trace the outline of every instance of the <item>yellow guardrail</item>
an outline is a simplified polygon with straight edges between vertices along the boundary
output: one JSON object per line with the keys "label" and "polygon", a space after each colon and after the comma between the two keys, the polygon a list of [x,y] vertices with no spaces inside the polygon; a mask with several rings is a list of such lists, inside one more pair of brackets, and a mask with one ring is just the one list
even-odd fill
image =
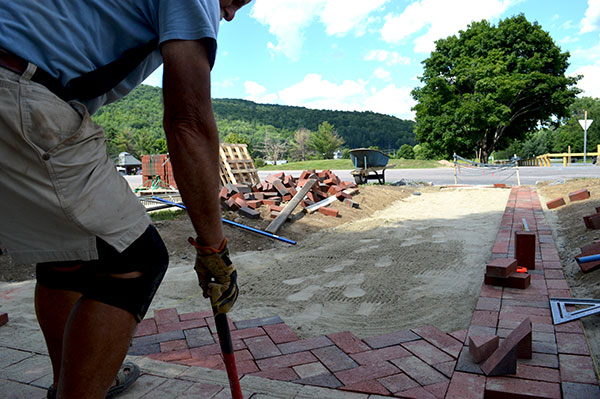
{"label": "yellow guardrail", "polygon": [[[574,153],[570,152],[570,147],[569,145],[568,152],[564,153],[549,154],[544,154],[537,157],[519,161],[519,166],[536,166],[547,167],[551,166],[551,159],[555,159],[562,158],[563,162],[563,166],[568,166],[571,162],[572,157],[583,157],[585,153]],[[587,152],[586,157],[592,158],[592,157],[600,155],[600,144],[597,144],[597,152]]]}

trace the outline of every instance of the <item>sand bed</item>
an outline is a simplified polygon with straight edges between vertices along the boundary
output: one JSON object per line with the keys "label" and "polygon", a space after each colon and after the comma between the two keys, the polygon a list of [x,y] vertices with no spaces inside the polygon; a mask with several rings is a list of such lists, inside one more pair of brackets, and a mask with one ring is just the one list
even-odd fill
{"label": "sand bed", "polygon": [[[231,317],[235,320],[280,315],[302,338],[348,330],[361,337],[430,324],[447,331],[467,328],[481,287],[484,266],[490,255],[510,190],[484,188],[468,189],[436,189],[423,190],[422,195],[410,195],[367,217],[340,224],[336,227],[308,235],[295,246],[281,245],[259,251],[234,252],[233,259],[239,270],[241,295]],[[153,308],[177,307],[180,313],[208,309],[207,301],[199,298],[195,274],[191,271],[192,259],[177,259],[171,267],[163,284],[159,290]]]}

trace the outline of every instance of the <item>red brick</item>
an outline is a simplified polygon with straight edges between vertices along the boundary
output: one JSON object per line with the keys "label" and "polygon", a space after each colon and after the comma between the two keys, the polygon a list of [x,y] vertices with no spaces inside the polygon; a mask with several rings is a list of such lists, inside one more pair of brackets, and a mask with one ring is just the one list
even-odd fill
{"label": "red brick", "polygon": [[532,232],[522,231],[516,231],[515,234],[515,257],[517,261],[518,266],[526,267],[529,269],[535,269],[536,238],[536,234]]}
{"label": "red brick", "polygon": [[455,372],[450,382],[446,395],[446,399],[484,399],[485,387],[486,377],[479,375],[459,372]]}
{"label": "red brick", "polygon": [[268,335],[275,344],[279,344],[298,340],[297,336],[287,325],[283,323],[278,323],[280,324],[268,325],[263,326],[263,328]]}
{"label": "red brick", "polygon": [[531,275],[527,273],[514,273],[507,277],[504,278],[500,277],[491,277],[486,275],[484,278],[484,283],[490,285],[500,286],[512,288],[524,289],[528,288],[531,283]]}
{"label": "red brick", "polygon": [[417,388],[413,388],[406,391],[399,392],[396,394],[401,395],[399,396],[403,398],[416,399],[438,399],[434,395],[426,390],[422,387],[415,387]]}
{"label": "red brick", "polygon": [[306,351],[327,346],[330,346],[334,344],[325,336],[319,336],[317,337],[309,338],[302,340],[279,344],[278,347],[283,354],[287,354]]}
{"label": "red brick", "polygon": [[493,375],[514,374],[516,371],[516,361],[517,357],[522,358],[531,359],[532,353],[532,329],[530,320],[526,319],[515,329],[508,336],[500,345],[496,351],[482,364],[481,369],[487,375]]}
{"label": "red brick", "polygon": [[566,280],[547,280],[546,283],[548,289],[568,290],[569,286]]}
{"label": "red brick", "polygon": [[399,373],[399,370],[391,364],[387,362],[384,362],[372,365],[362,366],[356,368],[340,371],[333,374],[345,385],[348,385],[360,382],[367,381],[384,377]]}
{"label": "red brick", "polygon": [[557,383],[553,383],[525,380],[516,378],[498,377],[491,377],[486,380],[485,395],[486,399],[562,399],[560,385]]}
{"label": "red brick", "polygon": [[188,321],[177,322],[166,324],[158,324],[158,332],[161,333],[172,331],[179,331],[201,327],[208,325],[204,319],[193,319]]}
{"label": "red brick", "polygon": [[590,198],[590,194],[587,188],[586,188],[579,190],[569,193],[569,200],[573,202],[573,201],[577,201],[584,200]]}
{"label": "red brick", "polygon": [[369,346],[364,343],[358,338],[348,331],[336,333],[326,336],[336,345],[343,351],[348,354],[358,353],[369,350]]}
{"label": "red brick", "polygon": [[251,200],[246,202],[249,208],[255,209],[259,208],[262,204],[262,200]]}
{"label": "red brick", "polygon": [[328,369],[334,372],[345,370],[353,368],[358,367],[358,364],[353,360],[349,356],[336,346],[328,346],[330,347],[318,348],[311,351]]}
{"label": "red brick", "polygon": [[552,209],[565,205],[565,203],[564,198],[560,197],[547,202],[546,201],[546,205],[548,209]]}
{"label": "red brick", "polygon": [[518,363],[517,366],[517,371],[516,375],[518,378],[539,381],[561,383],[560,375],[559,371],[555,369],[527,365]]}
{"label": "red brick", "polygon": [[301,352],[297,353],[258,360],[257,359],[257,364],[261,370],[265,370],[277,368],[292,367],[297,365],[311,363],[317,361],[317,359],[312,353],[308,352]]}
{"label": "red brick", "polygon": [[462,343],[463,343],[466,341],[467,333],[468,330],[464,329],[465,330],[460,330],[448,333],[450,335]]}
{"label": "red brick", "polygon": [[296,381],[299,377],[292,368],[287,367],[285,368],[280,368],[270,369],[254,373],[249,374],[256,377],[271,379],[281,381]]}
{"label": "red brick", "polygon": [[322,206],[323,207],[318,208],[318,212],[328,216],[338,217],[339,213],[339,211],[335,209]]}
{"label": "red brick", "polygon": [[488,327],[496,327],[498,323],[498,317],[499,313],[491,311],[486,311],[474,310],[471,321],[471,325],[483,326]]}
{"label": "red brick", "polygon": [[416,328],[411,330],[423,338],[430,343],[441,349],[450,348],[454,348],[457,344],[461,345],[464,340],[459,340],[452,336],[446,333],[434,326],[427,325],[422,327]]}
{"label": "red brick", "polygon": [[449,381],[444,381],[446,382],[442,382],[434,384],[424,386],[423,388],[430,393],[437,399],[444,399],[449,385]]}
{"label": "red brick", "polygon": [[500,298],[496,298],[480,297],[476,305],[476,310],[480,310],[491,311],[499,312],[500,310],[501,300]]}
{"label": "red brick", "polygon": [[212,355],[217,355],[221,353],[221,349],[219,343],[203,346],[190,349],[190,353],[192,358],[197,359],[202,359]]}
{"label": "red brick", "polygon": [[261,359],[273,357],[281,355],[280,351],[275,344],[271,341],[269,337],[265,336],[258,336],[245,339],[244,341],[250,351],[255,359]]}
{"label": "red brick", "polygon": [[358,364],[363,365],[371,365],[394,359],[403,358],[401,357],[411,356],[410,352],[398,345],[394,345],[396,346],[387,347],[380,349],[353,354],[350,355]]}
{"label": "red brick", "polygon": [[584,334],[577,334],[558,332],[555,334],[557,343],[558,351],[560,353],[578,355],[588,355],[590,354],[586,338]]}
{"label": "red brick", "polygon": [[495,298],[502,298],[503,291],[503,287],[496,287],[484,284],[483,282],[481,288],[480,293],[480,297]]}
{"label": "red brick", "polygon": [[415,380],[422,386],[447,381],[447,377],[416,357],[412,356],[392,360],[392,363],[398,367],[402,371]]}
{"label": "red brick", "polygon": [[396,393],[408,390],[416,387],[420,387],[419,383],[418,383],[403,373],[399,373],[390,376],[378,379],[379,382],[392,393]]}
{"label": "red brick", "polygon": [[189,349],[184,349],[182,350],[177,350],[166,352],[164,352],[153,354],[146,356],[152,359],[161,361],[168,362],[186,359],[191,359],[192,357]]}
{"label": "red brick", "polygon": [[498,348],[499,344],[499,336],[488,336],[484,337],[474,336],[469,336],[469,352],[472,358],[475,363],[479,363],[485,360]]}
{"label": "red brick", "polygon": [[517,260],[512,258],[497,258],[489,261],[486,266],[486,276],[493,277],[507,277],[516,271],[517,265]]}
{"label": "red brick", "polygon": [[217,370],[225,370],[225,365],[221,356],[222,355],[214,355],[198,359],[194,358],[190,359],[184,359],[174,360],[176,363],[190,366],[207,368]]}
{"label": "red brick", "polygon": [[584,334],[584,332],[581,324],[581,320],[575,320],[568,322],[559,324],[553,327],[556,332],[568,333],[571,333]]}
{"label": "red brick", "polygon": [[212,317],[213,315],[212,311],[207,311],[203,312],[192,312],[178,315],[181,321],[185,321],[195,319],[203,319],[207,317]]}
{"label": "red brick", "polygon": [[451,378],[454,372],[457,362],[458,361],[454,360],[450,362],[440,363],[433,365],[433,367],[444,375],[449,378]]}
{"label": "red brick", "polygon": [[431,344],[423,340],[419,340],[402,344],[402,346],[422,360],[430,365],[452,361],[455,359]]}
{"label": "red brick", "polygon": [[155,316],[154,318],[157,325],[175,323],[180,321],[177,310],[174,308],[164,309],[156,310],[154,314]]}
{"label": "red brick", "polygon": [[232,340],[237,340],[266,335],[266,333],[264,329],[260,327],[253,327],[249,328],[244,328],[239,330],[235,330],[231,331],[231,336]]}
{"label": "red brick", "polygon": [[596,384],[598,383],[598,379],[596,375],[594,365],[590,356],[584,356],[563,354],[559,354],[559,360],[561,377],[562,381],[579,383]]}
{"label": "red brick", "polygon": [[391,346],[419,339],[420,337],[416,334],[411,331],[407,330],[401,330],[394,332],[366,338],[363,340],[366,344],[375,349]]}
{"label": "red brick", "polygon": [[[154,318],[145,319],[140,322],[137,327],[135,332],[134,337],[138,337],[145,336],[158,333],[158,331]],[[1,315],[0,316],[1,321]],[[5,317],[8,318],[8,316]]]}
{"label": "red brick", "polygon": [[388,395],[390,392],[382,385],[376,380],[371,380],[369,381],[365,381],[358,383],[344,386],[339,388],[340,390],[358,392],[371,394]]}
{"label": "red brick", "polygon": [[161,352],[167,352],[172,351],[183,350],[188,349],[187,341],[185,340],[174,340],[176,341],[161,342],[160,345]]}

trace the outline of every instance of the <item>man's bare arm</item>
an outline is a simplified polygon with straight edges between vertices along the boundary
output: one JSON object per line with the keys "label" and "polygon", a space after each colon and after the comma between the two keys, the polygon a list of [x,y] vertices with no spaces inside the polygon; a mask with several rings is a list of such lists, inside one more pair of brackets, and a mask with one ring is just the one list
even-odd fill
{"label": "man's bare arm", "polygon": [[167,41],[161,47],[164,63],[163,93],[165,109],[164,124],[170,157],[176,181],[198,237],[197,241],[199,245],[218,248],[224,239],[222,227],[220,207],[218,197],[219,181],[219,138],[212,108],[210,84],[210,67],[206,50],[201,41]]}

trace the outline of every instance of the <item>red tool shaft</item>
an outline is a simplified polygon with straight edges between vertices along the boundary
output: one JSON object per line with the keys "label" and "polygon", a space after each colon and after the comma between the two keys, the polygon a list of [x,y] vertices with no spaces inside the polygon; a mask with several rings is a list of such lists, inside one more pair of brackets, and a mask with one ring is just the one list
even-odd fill
{"label": "red tool shaft", "polygon": [[242,393],[237,370],[229,326],[227,317],[225,313],[215,314],[215,322],[225,365],[229,381],[230,388],[232,396],[232,399],[243,399],[243,395]]}

